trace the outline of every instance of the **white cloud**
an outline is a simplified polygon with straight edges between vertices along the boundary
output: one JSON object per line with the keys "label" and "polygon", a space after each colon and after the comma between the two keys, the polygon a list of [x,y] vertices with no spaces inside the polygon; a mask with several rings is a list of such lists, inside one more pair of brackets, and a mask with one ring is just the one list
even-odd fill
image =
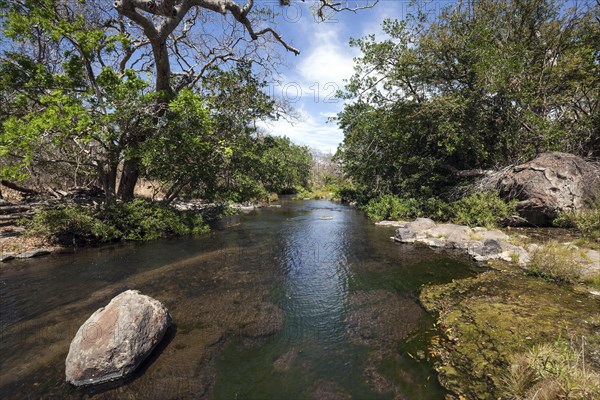
{"label": "white cloud", "polygon": [[353,58],[356,54],[355,50],[351,49],[346,42],[341,40],[341,33],[343,26],[340,24],[331,24],[324,23],[320,24],[315,24],[309,40],[310,48],[306,56],[303,57],[297,68],[299,76],[305,85],[312,85],[316,83],[323,87],[328,83],[333,83],[342,89],[344,80],[350,78],[354,71],[354,67]]}
{"label": "white cloud", "polygon": [[343,132],[337,128],[336,122],[326,123],[328,117],[322,116],[319,118],[315,118],[303,110],[299,110],[301,117],[299,121],[293,123],[285,120],[281,120],[267,123],[258,123],[259,127],[263,128],[272,134],[289,137],[294,143],[308,146],[319,150],[325,153],[335,153],[336,149],[343,139]]}

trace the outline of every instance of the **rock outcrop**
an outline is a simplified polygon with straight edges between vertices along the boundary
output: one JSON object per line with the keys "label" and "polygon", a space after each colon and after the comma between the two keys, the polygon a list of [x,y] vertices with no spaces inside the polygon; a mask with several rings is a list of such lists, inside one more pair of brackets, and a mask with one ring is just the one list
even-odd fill
{"label": "rock outcrop", "polygon": [[71,344],[66,361],[66,380],[76,386],[92,385],[120,379],[133,372],[147,357],[162,339],[171,323],[168,311],[164,305],[158,301],[135,290],[128,290],[113,298],[107,306],[99,309],[81,326]]}
{"label": "rock outcrop", "polygon": [[414,221],[405,223],[397,229],[394,240],[404,243],[421,243],[433,247],[460,249],[466,250],[468,254],[477,261],[487,261],[495,259],[501,259],[507,261],[515,261],[522,265],[526,265],[530,258],[528,252],[521,247],[510,244],[508,235],[498,230],[490,230],[481,227],[471,228],[465,226],[452,224],[437,224],[432,220],[424,218],[419,218]]}
{"label": "rock outcrop", "polygon": [[538,226],[545,226],[550,225],[552,221],[562,211],[576,211],[593,207],[600,181],[600,167],[581,158],[571,154],[556,152],[548,152],[541,155],[529,162],[510,168],[503,174],[496,184],[502,197],[510,200],[514,199],[518,200],[517,209],[519,215],[529,223]]}

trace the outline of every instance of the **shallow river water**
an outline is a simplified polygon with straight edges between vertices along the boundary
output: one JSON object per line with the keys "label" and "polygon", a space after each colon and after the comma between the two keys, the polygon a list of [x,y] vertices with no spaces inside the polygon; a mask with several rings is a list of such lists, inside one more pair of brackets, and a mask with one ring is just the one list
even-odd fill
{"label": "shallow river water", "polygon": [[[31,260],[11,262],[0,266],[0,398],[207,399],[443,399],[445,394],[428,362],[423,359],[434,322],[417,303],[418,290],[423,284],[444,282],[475,274],[474,267],[459,254],[390,242],[393,229],[374,226],[357,210],[331,202],[285,200],[281,208],[271,208],[225,219],[211,233],[201,237],[109,246]],[[69,344],[79,326],[98,308],[125,289],[136,289],[165,303],[174,322],[164,340],[134,376],[117,384],[84,390],[72,388],[64,382],[64,364]]]}

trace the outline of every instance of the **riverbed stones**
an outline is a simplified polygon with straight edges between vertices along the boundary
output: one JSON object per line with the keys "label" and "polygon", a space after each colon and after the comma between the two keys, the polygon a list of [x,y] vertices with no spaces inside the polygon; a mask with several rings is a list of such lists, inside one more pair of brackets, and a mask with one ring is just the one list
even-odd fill
{"label": "riverbed stones", "polygon": [[508,243],[510,239],[508,235],[498,230],[489,230],[482,227],[470,228],[465,226],[453,224],[437,224],[431,220],[423,219],[418,219],[412,222],[405,223],[396,230],[394,240],[403,243],[420,243],[432,247],[466,250],[468,254],[478,262],[483,262],[498,259],[515,262],[521,265],[526,265],[530,258],[529,253],[521,247]]}
{"label": "riverbed stones", "polygon": [[431,219],[427,218],[418,218],[413,221],[406,223],[405,227],[413,231],[421,232],[422,231],[436,227],[436,223]]}
{"label": "riverbed stones", "polygon": [[242,336],[249,338],[264,338],[276,334],[283,326],[284,315],[283,310],[275,304],[265,302],[259,304],[252,310],[248,310],[247,317],[251,320],[248,324],[243,326],[240,332]]}
{"label": "riverbed stones", "polygon": [[411,243],[415,241],[417,236],[417,233],[407,228],[405,228],[401,227],[396,230],[396,238],[400,241],[406,243]]}
{"label": "riverbed stones", "polygon": [[580,256],[577,261],[583,265],[582,271],[582,275],[585,279],[587,277],[600,276],[600,252],[596,250],[589,249],[589,250],[582,251]]}
{"label": "riverbed stones", "polygon": [[7,252],[9,253],[0,253],[0,262],[3,262],[11,260],[15,258],[16,254],[17,253],[11,252]]}
{"label": "riverbed stones", "polygon": [[285,372],[289,371],[292,365],[296,359],[299,353],[297,349],[292,348],[278,357],[273,363],[274,370],[281,372]]}
{"label": "riverbed stones", "polygon": [[397,221],[383,220],[385,221],[381,221],[374,223],[379,226],[399,227],[403,226],[407,223],[404,221]]}
{"label": "riverbed stones", "polygon": [[32,258],[47,255],[51,253],[53,249],[47,248],[42,248],[40,249],[36,249],[20,253],[15,256],[15,258],[22,259]]}
{"label": "riverbed stones", "polygon": [[381,290],[356,291],[349,297],[349,309],[345,320],[348,334],[352,342],[358,345],[365,345],[380,348],[389,348],[422,327],[423,311],[419,305],[411,298],[407,296],[402,296],[394,292],[380,289]]}
{"label": "riverbed stones", "polygon": [[132,373],[148,356],[164,336],[170,324],[170,318],[167,308],[160,302],[135,290],[127,290],[111,300],[108,305],[97,310],[79,329],[71,344],[66,360],[66,381],[76,386],[87,386],[121,379]]}
{"label": "riverbed stones", "polygon": [[462,249],[466,248],[471,238],[473,232],[469,227],[453,224],[440,224],[423,231],[427,236],[438,239],[442,239],[445,243],[445,247]]}

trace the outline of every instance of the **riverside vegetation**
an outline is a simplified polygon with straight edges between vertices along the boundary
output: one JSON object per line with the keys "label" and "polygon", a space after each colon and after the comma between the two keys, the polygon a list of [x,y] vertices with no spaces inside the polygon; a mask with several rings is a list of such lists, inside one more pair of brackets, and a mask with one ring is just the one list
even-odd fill
{"label": "riverside vegetation", "polygon": [[[169,207],[178,198],[220,203],[273,200],[273,193],[297,193],[301,198],[324,197],[353,202],[375,220],[429,217],[437,221],[494,228],[515,214],[515,202],[495,191],[481,190],[479,179],[490,171],[522,163],[548,151],[560,151],[594,161],[600,158],[600,65],[598,57],[600,3],[589,1],[573,4],[556,0],[458,2],[433,13],[418,7],[402,18],[383,22],[384,40],[369,35],[349,43],[360,51],[355,73],[339,96],[348,101],[337,119],[345,139],[324,170],[322,160],[284,138],[269,137],[256,128],[258,121],[275,120],[289,113],[289,106],[266,94],[267,80],[276,69],[277,58],[269,41],[235,41],[245,33],[233,29],[196,55],[201,68],[171,75],[169,60],[187,61],[175,49],[185,42],[167,42],[168,34],[149,35],[168,54],[148,52],[140,64],[130,63],[132,54],[149,43],[146,31],[133,30],[126,24],[113,25],[129,7],[98,13],[99,1],[38,0],[31,2],[0,2],[2,31],[7,43],[0,60],[0,177],[4,185],[30,197],[75,186],[101,186],[105,199],[97,206],[66,205],[41,211],[25,224],[32,233],[70,244],[130,239],[137,240],[205,232],[205,222],[201,215]],[[576,233],[574,240],[549,242],[535,250],[526,269],[506,262],[492,262],[490,270],[475,277],[423,288],[420,297],[422,305],[437,316],[438,331],[429,348],[443,384],[461,399],[600,399],[600,301],[580,285],[599,289],[600,277],[582,277],[576,261],[585,247],[598,248],[600,233],[600,199],[592,208],[561,213],[552,223]],[[133,199],[133,190],[140,177],[156,183],[162,204]],[[242,43],[232,54],[216,54],[231,43]],[[516,230],[511,239],[531,246],[530,240]],[[207,14],[203,25],[219,24],[218,15]],[[247,15],[230,4],[236,20]],[[156,66],[155,76],[147,80],[148,66]],[[147,11],[155,18],[169,18],[155,10]]]}

